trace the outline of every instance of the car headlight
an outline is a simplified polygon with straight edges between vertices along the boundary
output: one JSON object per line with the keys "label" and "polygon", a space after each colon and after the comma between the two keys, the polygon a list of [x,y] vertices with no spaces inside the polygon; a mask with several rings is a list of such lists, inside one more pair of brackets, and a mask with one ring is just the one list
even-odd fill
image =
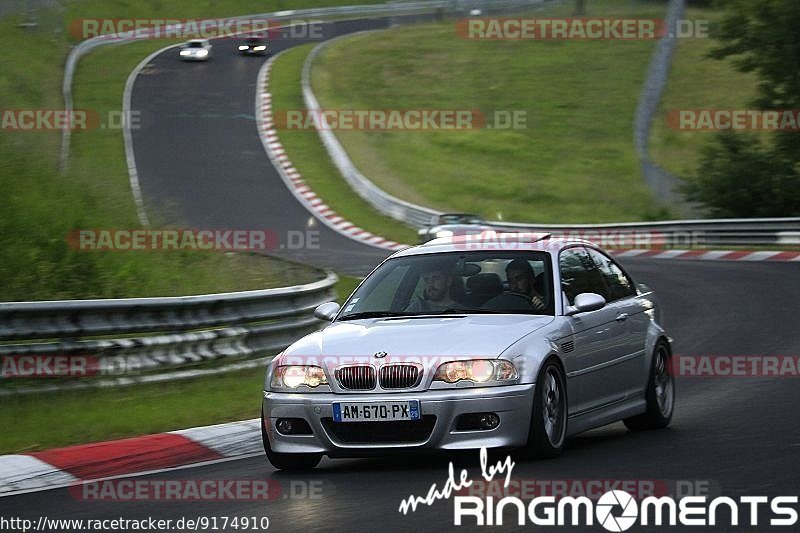
{"label": "car headlight", "polygon": [[259,45],[254,47],[254,51],[262,51],[266,50],[266,46],[262,45]]}
{"label": "car headlight", "polygon": [[518,373],[516,368],[510,361],[504,360],[469,360],[465,361],[454,361],[441,364],[438,368],[434,376],[434,381],[442,381],[448,383],[455,383],[462,380],[467,380],[479,383],[515,381],[518,377]]}
{"label": "car headlight", "polygon": [[271,382],[271,388],[284,388],[295,389],[302,385],[314,388],[320,385],[328,385],[327,379],[323,369],[319,366],[303,365],[288,365],[286,366],[278,366],[274,371]]}
{"label": "car headlight", "polygon": [[248,49],[248,46],[244,45],[237,46],[239,51],[243,51]]}
{"label": "car headlight", "polygon": [[197,52],[197,55],[200,57],[204,57],[208,55],[208,50],[202,49]]}
{"label": "car headlight", "polygon": [[180,53],[181,56],[187,56],[191,54],[192,53],[188,50],[181,50]]}

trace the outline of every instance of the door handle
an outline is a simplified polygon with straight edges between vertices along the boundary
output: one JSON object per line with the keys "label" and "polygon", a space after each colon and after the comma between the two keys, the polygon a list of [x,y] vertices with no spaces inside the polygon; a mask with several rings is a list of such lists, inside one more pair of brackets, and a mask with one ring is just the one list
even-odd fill
{"label": "door handle", "polygon": [[616,321],[621,322],[625,321],[629,316],[627,313],[620,313],[615,319]]}

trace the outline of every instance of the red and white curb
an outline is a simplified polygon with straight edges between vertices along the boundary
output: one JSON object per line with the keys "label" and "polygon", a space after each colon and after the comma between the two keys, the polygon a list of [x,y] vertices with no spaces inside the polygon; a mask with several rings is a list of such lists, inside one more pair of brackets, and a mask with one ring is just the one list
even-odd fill
{"label": "red and white curb", "polygon": [[0,497],[16,494],[69,486],[82,482],[148,474],[200,464],[208,464],[262,455],[263,451],[259,424],[260,418],[244,421],[193,428],[170,432],[118,440],[73,446],[26,454],[0,456]]}
{"label": "red and white curb", "polygon": [[[376,247],[394,251],[409,247],[409,245],[388,240],[356,226],[334,211],[309,187],[291,161],[280,141],[273,121],[272,96],[269,90],[269,75],[274,61],[281,54],[277,54],[264,63],[258,74],[256,97],[256,118],[259,134],[266,153],[291,192],[306,208],[320,220],[335,231],[347,237]],[[729,261],[800,261],[800,252],[781,251],[656,250],[650,249],[616,250],[611,249],[611,253],[618,257],[635,257],[661,259],[683,259]]]}
{"label": "red and white curb", "polygon": [[632,250],[608,250],[613,256],[626,258],[633,257],[664,259],[683,259],[729,261],[746,261],[750,262],[763,261],[800,262],[800,252],[794,251],[752,251],[688,250],[656,250],[634,249]]}
{"label": "red and white curb", "polygon": [[408,248],[409,245],[395,242],[367,231],[351,223],[328,206],[308,185],[290,160],[278,137],[273,120],[272,107],[272,97],[269,91],[269,76],[274,60],[281,54],[277,54],[264,63],[258,74],[256,96],[256,120],[260,137],[266,153],[281,177],[295,197],[314,215],[327,226],[346,237],[379,248],[394,251]]}

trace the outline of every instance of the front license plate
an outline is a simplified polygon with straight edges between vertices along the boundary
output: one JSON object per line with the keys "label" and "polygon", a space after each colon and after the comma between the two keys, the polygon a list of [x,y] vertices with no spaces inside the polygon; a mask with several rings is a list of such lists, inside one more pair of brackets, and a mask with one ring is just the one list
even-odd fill
{"label": "front license plate", "polygon": [[368,403],[358,402],[341,402],[333,403],[333,418],[335,422],[393,421],[402,420],[421,420],[419,400],[408,400],[410,401],[386,402],[372,402]]}

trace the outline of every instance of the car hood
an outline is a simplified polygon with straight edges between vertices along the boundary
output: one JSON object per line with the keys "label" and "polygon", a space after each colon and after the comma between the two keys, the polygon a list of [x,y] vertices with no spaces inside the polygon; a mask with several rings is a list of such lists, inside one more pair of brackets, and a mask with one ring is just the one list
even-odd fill
{"label": "car hood", "polygon": [[545,326],[555,319],[551,316],[525,315],[466,315],[419,317],[405,317],[358,320],[337,322],[296,342],[284,352],[284,356],[331,357],[372,357],[379,352],[386,352],[391,357],[416,356],[441,357],[459,356],[478,357],[497,357],[508,347],[522,337]]}

